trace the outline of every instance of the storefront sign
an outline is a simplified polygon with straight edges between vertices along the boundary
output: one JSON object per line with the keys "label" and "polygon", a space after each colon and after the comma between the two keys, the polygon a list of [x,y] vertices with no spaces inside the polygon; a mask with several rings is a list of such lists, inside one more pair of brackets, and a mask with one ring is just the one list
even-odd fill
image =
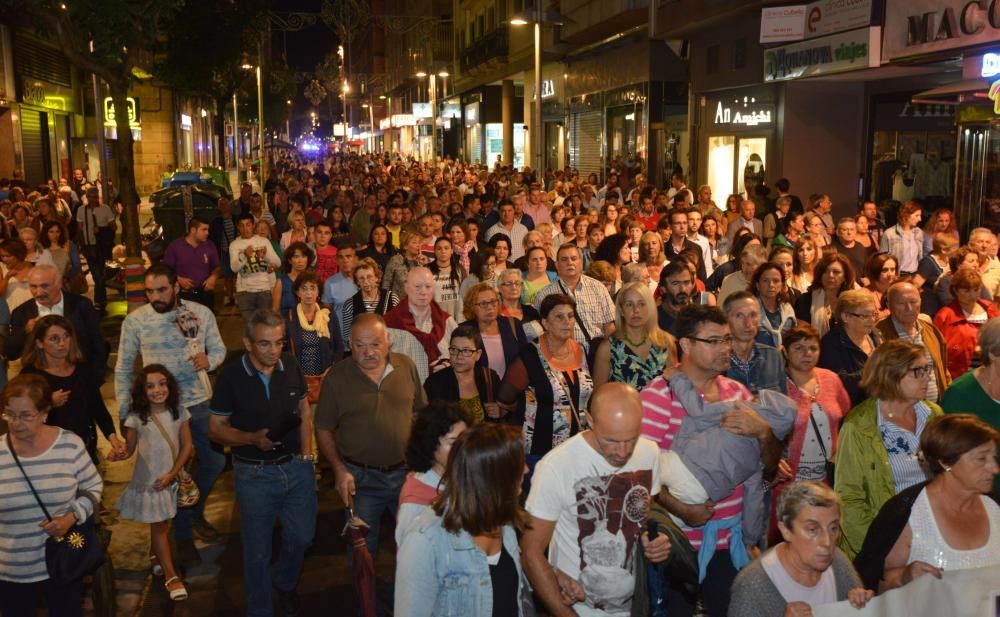
{"label": "storefront sign", "polygon": [[411,114],[396,114],[392,116],[392,127],[416,126],[416,118]]}
{"label": "storefront sign", "polygon": [[433,114],[432,113],[431,103],[428,102],[424,103],[412,103],[412,115],[416,118],[431,118]]}
{"label": "storefront sign", "polygon": [[795,6],[771,7],[762,9],[761,17],[760,40],[762,44],[802,40],[804,37],[807,8],[805,4]]}
{"label": "storefront sign", "polygon": [[390,118],[384,118],[379,120],[379,128],[384,131],[390,129],[392,126]]}
{"label": "storefront sign", "polygon": [[[138,114],[138,106],[136,100],[132,97],[127,97],[126,101],[126,105],[129,124],[131,128],[140,128],[140,124]],[[104,126],[109,127],[116,127],[116,112],[113,101],[111,97],[105,97],[104,102]],[[190,116],[188,116],[188,123],[187,127],[190,128]],[[185,116],[182,113],[182,124]]]}
{"label": "storefront sign", "polygon": [[983,55],[981,62],[981,68],[980,75],[985,78],[993,77],[1000,74],[1000,54],[991,52]]}
{"label": "storefront sign", "polygon": [[552,97],[556,95],[555,84],[553,80],[542,80],[541,85],[541,92],[542,90],[541,98],[543,99]]}
{"label": "storefront sign", "polygon": [[805,38],[809,39],[854,29],[868,27],[872,22],[872,0],[819,0],[808,5],[805,20]]}
{"label": "storefront sign", "polygon": [[825,75],[879,66],[879,27],[871,27],[765,50],[764,67],[764,82],[784,81],[820,75]]}
{"label": "storefront sign", "polygon": [[771,104],[758,104],[746,98],[742,101],[738,101],[730,105],[719,100],[714,111],[713,124],[720,127],[741,128],[752,128],[760,126],[770,127],[773,121],[775,106]]}
{"label": "storefront sign", "polygon": [[891,61],[926,54],[992,43],[1000,39],[1000,0],[886,0],[885,31],[882,53],[884,60]]}
{"label": "storefront sign", "polygon": [[440,117],[445,118],[461,118],[461,106],[457,103],[444,103],[441,108]]}
{"label": "storefront sign", "polygon": [[190,130],[192,127],[192,119],[190,115],[184,114],[182,113],[180,116],[180,121],[182,129]]}
{"label": "storefront sign", "polygon": [[760,42],[764,44],[805,40],[869,26],[872,22],[872,0],[818,0],[807,5],[786,6],[762,8],[761,20]]}

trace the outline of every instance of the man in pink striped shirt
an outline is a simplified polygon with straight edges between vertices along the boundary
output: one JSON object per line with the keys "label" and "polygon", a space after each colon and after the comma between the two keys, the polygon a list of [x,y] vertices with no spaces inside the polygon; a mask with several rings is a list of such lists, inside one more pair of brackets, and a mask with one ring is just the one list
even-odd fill
{"label": "man in pink striped shirt", "polygon": [[[724,429],[740,435],[756,438],[760,441],[765,480],[774,479],[782,447],[765,420],[742,402],[751,400],[751,394],[742,384],[722,376],[729,367],[732,339],[726,315],[717,306],[689,305],[681,309],[675,326],[681,359],[679,370],[689,377],[706,402],[734,401],[734,410],[723,415],[722,424]],[[744,535],[739,524],[743,507],[743,489],[741,485],[728,497],[716,503],[711,500],[701,504],[686,504],[673,497],[668,490],[661,490],[657,498],[662,506],[685,522],[683,530],[695,550],[699,552],[704,541],[715,544],[714,554],[705,553],[701,558],[710,558],[702,585],[702,596],[709,616],[726,616],[730,596],[729,589],[738,570],[746,561],[759,555],[756,545],[763,532],[763,528]],[[641,393],[644,411],[642,435],[657,443],[661,450],[669,450],[687,412],[675,398],[666,379],[661,376],[651,382]],[[673,615],[692,615],[696,599],[688,597],[676,586],[668,595],[668,614]],[[734,535],[739,539],[739,545],[729,545]]]}

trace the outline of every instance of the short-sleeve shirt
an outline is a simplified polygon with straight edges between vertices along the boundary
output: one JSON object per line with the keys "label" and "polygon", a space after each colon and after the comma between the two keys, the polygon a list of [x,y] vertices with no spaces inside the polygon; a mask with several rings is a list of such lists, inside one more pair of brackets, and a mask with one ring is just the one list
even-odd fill
{"label": "short-sleeve shirt", "polygon": [[[544,298],[553,294],[567,294],[575,299],[577,313],[587,329],[590,338],[604,336],[604,325],[615,320],[615,307],[607,288],[600,282],[583,274],[574,290],[570,288],[558,277],[537,293],[534,306],[539,309]],[[574,327],[574,339],[581,344],[588,344],[587,338],[581,329],[578,321]]]}
{"label": "short-sleeve shirt", "polygon": [[[643,403],[644,413],[642,428],[642,435],[657,444],[661,450],[669,450],[687,412],[671,391],[667,381],[660,375],[639,393]],[[731,495],[716,503],[712,520],[718,520],[729,518],[741,514],[743,507],[743,488],[740,484]],[[718,376],[717,381],[720,401],[747,401],[751,399],[751,394],[742,384],[726,377]],[[695,549],[700,548],[702,540],[702,528],[681,527]],[[717,549],[727,549],[729,544],[730,530],[720,531],[717,544]]]}
{"label": "short-sleeve shirt", "polygon": [[204,282],[220,264],[219,255],[214,244],[206,241],[196,247],[192,247],[185,238],[181,237],[171,242],[164,255],[163,262],[173,267],[178,276],[192,279],[196,289],[201,289]]}
{"label": "short-sleeve shirt", "polygon": [[105,204],[101,204],[94,208],[84,205],[78,209],[76,219],[80,223],[79,227],[84,241],[84,245],[89,246],[97,245],[97,237],[96,235],[98,228],[106,227],[112,224],[115,220],[114,214],[109,206]]}
{"label": "short-sleeve shirt", "polygon": [[[291,426],[291,417],[299,415],[299,403],[308,393],[299,364],[292,354],[284,353],[268,378],[253,365],[248,353],[224,366],[219,375],[211,402],[212,414],[229,417],[231,426],[245,432],[255,432],[265,428],[277,431],[284,427]],[[280,445],[272,451],[262,451],[252,444],[233,447],[233,454],[245,460],[254,461],[270,460],[301,452],[301,441],[299,428],[292,428],[279,437]]]}
{"label": "short-sleeve shirt", "polygon": [[364,374],[352,358],[343,359],[331,368],[323,382],[315,416],[316,429],[334,431],[338,452],[341,456],[363,464],[383,467],[395,465],[403,461],[414,412],[426,405],[426,396],[415,365],[408,357],[391,352],[386,370],[378,384]]}
{"label": "short-sleeve shirt", "polygon": [[586,440],[584,434],[578,434],[552,450],[538,463],[533,476],[531,490],[526,502],[526,510],[537,519],[556,522],[548,553],[550,563],[574,579],[583,581],[587,607],[604,611],[612,615],[629,615],[632,594],[624,594],[623,586],[634,582],[634,553],[641,548],[639,540],[647,519],[651,498],[659,492],[658,449],[653,442],[640,437],[630,460],[621,468],[612,467]]}

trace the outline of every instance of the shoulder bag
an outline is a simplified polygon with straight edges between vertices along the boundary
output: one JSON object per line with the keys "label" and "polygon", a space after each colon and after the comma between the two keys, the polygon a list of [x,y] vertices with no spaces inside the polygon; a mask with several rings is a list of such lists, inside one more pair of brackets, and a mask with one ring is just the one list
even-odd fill
{"label": "shoulder bag", "polygon": [[[182,466],[174,481],[178,484],[177,501],[177,506],[180,508],[192,507],[197,504],[200,498],[200,491],[197,485],[193,480],[185,466]],[[176,446],[162,425],[157,419],[154,413],[150,412],[150,418],[157,427],[170,447],[172,455],[174,461],[176,461],[178,454]]]}
{"label": "shoulder bag", "polygon": [[[50,537],[46,540],[45,551],[46,568],[50,579],[55,585],[65,585],[79,580],[84,576],[90,574],[103,564],[106,559],[105,549],[98,535],[97,530],[91,517],[81,523],[77,521],[64,536]],[[8,433],[7,440],[8,447],[15,462],[47,520],[51,522],[52,518],[24,469],[14,449]],[[87,498],[97,502],[91,495],[85,494]],[[95,512],[99,505],[95,503]]]}
{"label": "shoulder bag", "polygon": [[825,461],[825,466],[826,482],[832,487],[834,483],[835,471],[835,464],[830,458],[826,449],[825,443],[819,430],[818,424],[815,419],[810,408],[810,421],[813,429],[816,435],[818,444]]}

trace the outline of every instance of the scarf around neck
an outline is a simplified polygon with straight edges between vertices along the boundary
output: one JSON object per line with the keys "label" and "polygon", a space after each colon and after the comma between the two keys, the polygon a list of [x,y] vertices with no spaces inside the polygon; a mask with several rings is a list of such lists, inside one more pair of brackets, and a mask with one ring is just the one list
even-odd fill
{"label": "scarf around neck", "polygon": [[408,299],[403,299],[394,309],[385,314],[384,319],[388,327],[404,330],[412,334],[425,350],[429,364],[433,364],[441,355],[438,343],[444,336],[447,321],[449,314],[439,307],[436,302],[431,301],[430,308],[432,327],[431,332],[427,333],[417,328],[414,317],[409,307]]}
{"label": "scarf around neck", "polygon": [[310,324],[304,313],[301,302],[296,305],[296,313],[300,328],[305,331],[315,331],[322,338],[330,338],[329,323],[329,309],[319,308],[316,312],[313,322]]}

